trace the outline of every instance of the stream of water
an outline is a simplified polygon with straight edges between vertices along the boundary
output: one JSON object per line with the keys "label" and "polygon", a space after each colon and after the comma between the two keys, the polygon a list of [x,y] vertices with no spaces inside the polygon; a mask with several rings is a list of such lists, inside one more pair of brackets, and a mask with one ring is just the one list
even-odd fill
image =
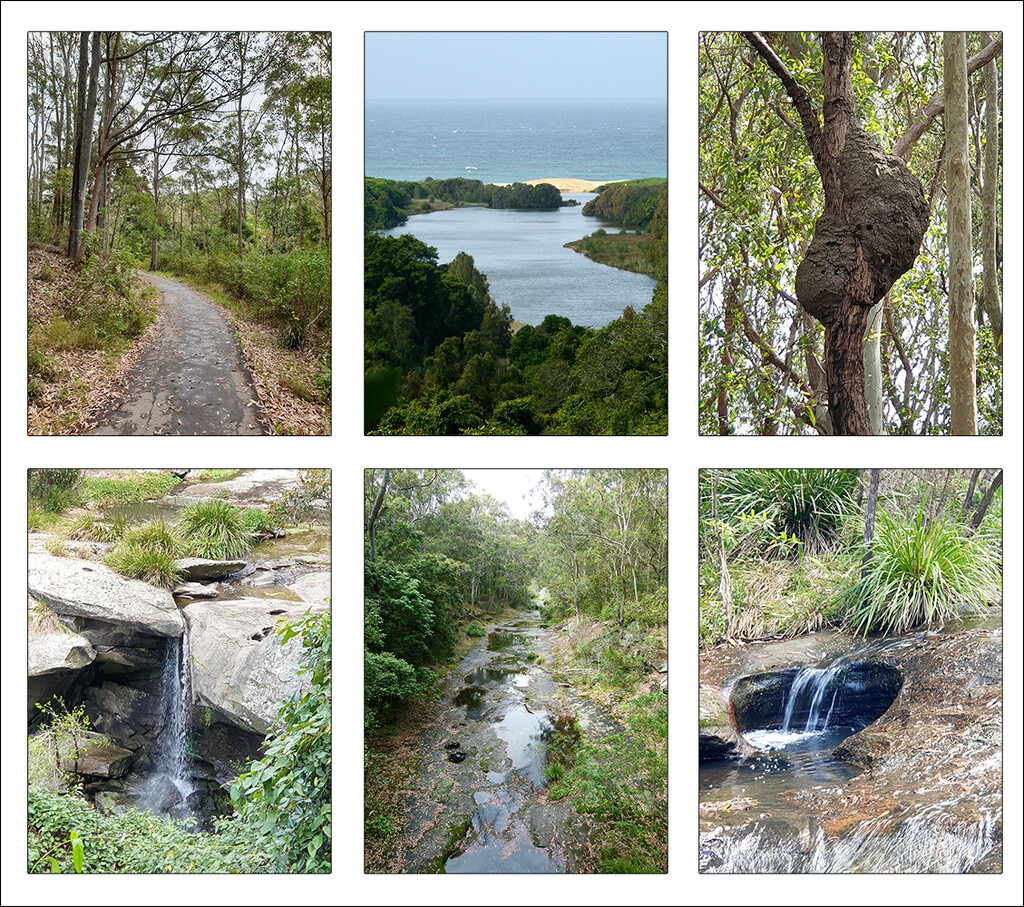
{"label": "stream of water", "polygon": [[[895,685],[881,669],[903,651],[942,653],[981,639],[990,648],[1002,639],[997,616],[955,627],[960,636],[935,633],[848,643],[812,664],[742,676],[726,685],[743,737],[761,752],[754,759],[701,763],[700,773],[701,827],[700,870],[706,872],[965,872],[989,854],[1001,837],[1001,787],[989,779],[1001,776],[998,729],[992,738],[986,718],[972,718],[966,707],[949,699],[950,717],[963,725],[955,760],[939,749],[932,759],[947,759],[940,772],[928,765],[929,753],[912,746],[886,755],[888,771],[876,780],[873,765],[861,766],[837,757],[834,750],[847,738],[871,724],[887,710],[899,685],[862,717],[857,714],[872,683]],[[973,662],[964,665],[966,687],[975,687],[974,701],[990,700],[994,676],[977,675]],[[744,703],[767,701],[779,703],[760,726],[745,725]],[[934,746],[936,731],[929,730],[912,739]],[[955,665],[946,654],[936,664]],[[757,694],[744,699],[745,687]]]}

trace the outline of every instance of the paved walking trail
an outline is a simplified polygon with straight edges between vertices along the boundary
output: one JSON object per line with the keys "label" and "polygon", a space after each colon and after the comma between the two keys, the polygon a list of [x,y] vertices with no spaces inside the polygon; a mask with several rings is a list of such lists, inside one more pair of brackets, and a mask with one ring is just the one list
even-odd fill
{"label": "paved walking trail", "polygon": [[153,340],[126,375],[123,394],[113,399],[90,420],[93,424],[87,435],[263,435],[256,391],[235,332],[216,305],[192,289],[169,279],[147,276],[163,295],[166,315]]}

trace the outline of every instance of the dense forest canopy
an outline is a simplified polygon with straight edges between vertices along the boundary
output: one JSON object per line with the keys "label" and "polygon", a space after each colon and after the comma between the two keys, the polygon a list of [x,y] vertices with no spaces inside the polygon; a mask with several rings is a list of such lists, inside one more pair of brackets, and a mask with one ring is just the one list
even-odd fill
{"label": "dense forest canopy", "polygon": [[[160,258],[231,251],[286,251],[329,241],[331,161],[330,36],[326,33],[95,32],[53,32],[29,34],[29,238],[59,244],[69,240],[75,207],[74,185],[79,182],[88,202],[88,216],[79,228],[98,251],[130,245],[151,251],[151,266]],[[88,169],[75,176],[83,157]]]}
{"label": "dense forest canopy", "polygon": [[479,617],[526,606],[544,595],[546,612],[551,620],[582,616],[613,621],[620,626],[636,621],[653,626],[664,622],[667,605],[668,558],[667,537],[667,473],[663,470],[564,470],[546,472],[542,487],[545,506],[528,520],[511,516],[505,503],[475,491],[458,470],[367,470],[364,475],[365,583],[365,664],[367,722],[373,724],[398,705],[430,694],[437,681],[436,669],[451,657],[464,624]]}
{"label": "dense forest canopy", "polygon": [[[795,434],[867,433],[888,434],[1000,433],[1002,424],[1001,287],[1001,36],[969,32],[963,56],[968,78],[964,103],[968,137],[961,157],[954,155],[948,132],[956,104],[947,109],[941,33],[705,33],[700,36],[699,169],[700,333],[700,429],[702,433]],[[827,233],[823,211],[858,220],[842,241],[860,249],[874,282],[860,300],[821,309],[810,281],[797,274],[798,266],[821,257],[811,238]],[[973,298],[965,324],[960,319],[963,306],[953,289],[951,254],[951,206],[947,167],[962,159],[969,188]],[[907,272],[889,286],[882,276],[895,255],[878,236],[882,225],[901,223],[913,206],[894,189],[900,168],[911,174],[899,184],[923,186],[926,232]],[[976,413],[967,428],[954,423],[961,397],[976,398]],[[962,338],[970,349],[963,356],[951,349]],[[876,183],[860,203],[856,193]]]}
{"label": "dense forest canopy", "polygon": [[[629,218],[634,228],[648,231],[641,253],[658,282],[651,303],[638,313],[627,307],[620,318],[600,330],[572,325],[567,318],[551,314],[538,325],[514,325],[509,307],[495,303],[485,274],[476,269],[473,257],[462,251],[450,263],[439,263],[436,250],[410,235],[386,236],[376,232],[438,202],[459,203],[488,189],[486,204],[499,204],[487,185],[463,179],[406,183],[366,178],[364,186],[365,269],[364,273],[366,430],[386,434],[454,435],[459,434],[661,434],[667,432],[667,206],[667,183],[633,188],[609,187],[595,201],[615,196],[599,213],[617,223]],[[531,205],[532,192],[546,187],[509,186]]]}

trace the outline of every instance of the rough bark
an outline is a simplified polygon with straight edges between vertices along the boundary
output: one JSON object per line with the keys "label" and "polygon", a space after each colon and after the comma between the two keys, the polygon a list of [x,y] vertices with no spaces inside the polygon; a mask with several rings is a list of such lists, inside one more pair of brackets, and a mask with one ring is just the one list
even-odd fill
{"label": "rough bark", "polygon": [[973,285],[972,222],[970,191],[970,168],[965,34],[958,32],[947,32],[943,37],[946,145],[947,235],[949,250],[949,353],[951,433],[955,435],[977,435],[975,371],[976,367]]}
{"label": "rough bark", "polygon": [[69,239],[69,256],[76,261],[80,260],[83,253],[82,236],[85,223],[85,204],[97,94],[98,71],[100,59],[100,34],[96,32],[92,34],[91,64],[89,60],[88,32],[81,33],[78,81],[78,104],[76,122],[76,149],[73,176],[72,218]]}
{"label": "rough bark", "polygon": [[760,37],[750,33],[747,39],[783,82],[798,111],[805,135],[823,183],[825,207],[815,226],[814,236],[796,273],[796,294],[802,306],[826,328],[825,368],[830,414],[836,435],[869,434],[873,433],[865,395],[864,341],[871,307],[881,300],[898,277],[912,266],[928,223],[928,212],[921,184],[898,158],[888,154],[862,129],[856,117],[852,82],[853,34],[825,32],[822,36],[824,91],[821,122],[807,94]]}

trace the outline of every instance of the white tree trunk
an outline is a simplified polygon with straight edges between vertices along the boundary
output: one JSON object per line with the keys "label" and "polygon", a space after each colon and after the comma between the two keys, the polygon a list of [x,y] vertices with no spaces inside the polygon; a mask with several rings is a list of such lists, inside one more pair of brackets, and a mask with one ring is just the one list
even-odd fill
{"label": "white tree trunk", "polygon": [[970,172],[968,139],[966,53],[965,36],[963,32],[945,32],[943,40],[946,143],[947,224],[949,253],[949,345],[951,432],[955,435],[977,435],[975,374],[976,368],[973,286],[972,225],[969,178]]}

